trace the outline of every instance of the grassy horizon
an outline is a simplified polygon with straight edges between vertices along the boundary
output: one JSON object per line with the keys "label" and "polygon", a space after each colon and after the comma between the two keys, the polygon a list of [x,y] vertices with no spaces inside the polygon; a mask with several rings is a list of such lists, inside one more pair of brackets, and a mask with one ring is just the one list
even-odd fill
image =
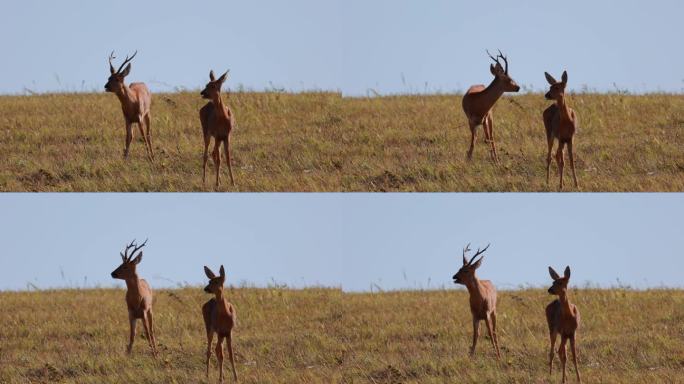
{"label": "grassy horizon", "polygon": [[[400,291],[381,293],[345,293],[338,289],[237,288],[226,287],[226,297],[236,306],[238,321],[235,333],[236,364],[241,382],[246,383],[440,383],[445,382],[484,383],[530,383],[561,382],[558,367],[550,378],[547,371],[548,337],[543,308],[554,298],[541,289],[525,289],[499,292],[498,310],[502,361],[496,362],[488,337],[480,336],[475,358],[468,357],[472,328],[466,292],[462,290]],[[0,341],[0,381],[8,383],[108,383],[133,382],[205,383],[204,374],[205,339],[200,307],[210,296],[194,288],[155,290],[155,326],[160,352],[158,360],[151,357],[139,327],[132,356],[125,355],[128,331],[123,289],[58,290],[31,292],[0,292]],[[637,291],[626,289],[571,289],[570,298],[582,312],[582,324],[578,334],[580,369],[585,382],[620,383],[674,383],[684,381],[684,345],[680,342],[684,331],[684,290],[664,289]],[[211,382],[217,382],[216,361],[212,357]]]}
{"label": "grassy horizon", "polygon": [[[546,143],[541,113],[550,103],[537,93],[503,97],[494,108],[494,133],[500,153],[501,165],[492,165],[480,128],[473,161],[468,162],[465,155],[470,136],[460,104],[461,96],[453,94],[346,97],[334,92],[233,92],[223,98],[236,114],[237,126],[233,135],[233,163],[237,186],[230,187],[224,163],[220,191],[467,191],[557,191],[557,179],[553,165],[550,187],[545,182]],[[152,139],[157,157],[155,164],[148,163],[136,128],[128,161],[123,160],[124,125],[118,100],[111,94],[50,94],[34,96],[0,96],[0,187],[0,191],[215,191],[210,177],[214,170],[210,160],[206,187],[201,184],[202,137],[197,111],[206,102],[195,92],[153,94]],[[575,144],[580,191],[684,191],[684,94],[649,94],[645,95],[577,93],[570,96],[570,104],[578,113],[580,125]],[[571,184],[564,190],[575,191]]]}

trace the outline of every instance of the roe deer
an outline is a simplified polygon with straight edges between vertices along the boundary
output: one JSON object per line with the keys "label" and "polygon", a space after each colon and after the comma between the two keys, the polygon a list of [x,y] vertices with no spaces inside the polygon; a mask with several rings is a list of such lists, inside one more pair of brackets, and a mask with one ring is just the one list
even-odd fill
{"label": "roe deer", "polygon": [[[128,314],[130,326],[130,335],[127,353],[131,353],[136,333],[136,327],[137,319],[142,319],[146,337],[153,354],[156,358],[157,353],[156,346],[156,342],[153,327],[153,315],[152,311],[153,295],[151,288],[145,280],[139,278],[135,268],[141,261],[144,253],[141,251],[133,258],[134,254],[139,250],[146,245],[147,240],[142,244],[138,246],[134,240],[130,244],[126,246],[124,252],[120,253],[122,260],[122,264],[111,273],[112,278],[125,280],[127,289],[125,298],[128,310]],[[129,254],[129,249],[133,249],[131,253]]]}
{"label": "roe deer", "polygon": [[560,296],[559,299],[555,300],[546,307],[546,317],[549,329],[551,347],[549,355],[549,374],[552,374],[555,343],[557,335],[560,334],[561,338],[560,346],[558,352],[562,367],[562,383],[566,383],[566,343],[569,338],[573,357],[573,361],[575,368],[578,382],[582,383],[577,365],[576,346],[576,332],[580,323],[580,314],[578,309],[575,305],[570,303],[567,293],[570,274],[569,266],[565,268],[564,277],[560,277],[556,271],[550,267],[548,269],[550,275],[554,281],[552,285],[548,290],[549,294]]}
{"label": "roe deer", "polygon": [[210,81],[201,93],[202,98],[211,100],[200,110],[200,119],[203,132],[204,144],[203,167],[203,183],[205,183],[206,175],[206,169],[208,157],[207,153],[209,144],[212,137],[214,138],[214,148],[212,154],[212,158],[214,162],[216,171],[216,187],[219,187],[219,175],[221,162],[220,155],[220,145],[223,141],[227,165],[232,184],[234,185],[230,153],[230,134],[234,125],[234,118],[229,107],[223,104],[220,92],[222,84],[225,82],[229,71],[227,71],[220,77],[216,80],[213,70],[209,73]]}
{"label": "roe deer", "polygon": [[[151,141],[151,135],[150,131],[151,127],[150,109],[151,103],[151,94],[145,83],[131,83],[128,87],[124,82],[125,77],[130,73],[131,69],[130,61],[137,55],[137,50],[129,59],[128,55],[117,71],[112,64],[112,60],[115,59],[113,51],[110,55],[109,60],[111,74],[105,86],[106,92],[111,92],[116,94],[121,104],[126,126],[126,137],[124,153],[124,158],[128,157],[130,144],[132,139],[132,124],[137,123],[142,137],[145,144],[147,153],[150,159],[154,161],[154,156]],[[144,124],[146,133],[142,130]]]}
{"label": "roe deer", "polygon": [[567,105],[565,94],[565,90],[568,79],[567,70],[562,73],[562,80],[560,83],[548,73],[545,72],[546,81],[550,84],[550,89],[545,95],[546,100],[555,100],[556,103],[547,108],[543,113],[543,120],[545,127],[548,147],[547,158],[547,186],[549,182],[551,155],[554,139],[558,139],[559,145],[555,156],[560,177],[560,189],[563,189],[563,179],[564,159],[563,148],[567,144],[569,157],[575,188],[578,188],[578,184],[575,169],[573,147],[573,137],[578,125],[577,117],[574,110]]}
{"label": "roe deer", "polygon": [[[493,133],[493,126],[492,109],[494,105],[504,92],[517,92],[521,89],[512,78],[508,75],[508,62],[506,57],[499,51],[498,57],[494,58],[487,52],[489,56],[497,65],[491,64],[490,69],[491,74],[494,75],[494,79],[487,88],[481,84],[471,86],[463,97],[462,102],[462,107],[466,115],[471,133],[471,141],[467,156],[469,160],[471,159],[476,139],[476,127],[483,124],[485,140],[491,144],[490,154],[494,162],[498,162],[498,158],[495,145]],[[499,57],[505,62],[505,69],[499,61]]]}
{"label": "roe deer", "polygon": [[206,330],[207,338],[206,363],[206,377],[209,378],[209,363],[211,355],[211,349],[214,333],[218,334],[218,339],[215,351],[219,365],[219,382],[223,383],[224,379],[223,372],[223,355],[222,346],[224,339],[227,339],[227,346],[234,379],[237,382],[237,375],[234,362],[234,355],[232,345],[232,331],[236,321],[236,311],[232,304],[227,301],[223,295],[223,287],[225,280],[225,270],[221,264],[219,276],[216,276],[208,267],[204,266],[204,270],[206,275],[210,280],[208,284],[204,289],[205,292],[214,294],[216,297],[211,299],[203,305],[202,312]]}
{"label": "roe deer", "polygon": [[470,251],[469,244],[463,250],[463,264],[459,271],[453,277],[454,283],[465,285],[469,293],[470,308],[473,320],[473,339],[470,354],[474,355],[479,333],[479,325],[481,320],[485,321],[492,344],[498,359],[500,359],[500,354],[496,331],[496,303],[497,297],[496,290],[491,281],[478,279],[475,274],[476,269],[480,267],[484,255],[473,264],[473,260],[487,250],[489,245],[482,250],[478,249],[475,255],[467,262],[465,254]]}

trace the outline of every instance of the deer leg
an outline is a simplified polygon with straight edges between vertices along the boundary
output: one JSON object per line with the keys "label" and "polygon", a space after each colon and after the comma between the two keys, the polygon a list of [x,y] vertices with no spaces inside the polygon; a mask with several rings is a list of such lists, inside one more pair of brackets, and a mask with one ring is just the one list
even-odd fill
{"label": "deer leg", "polygon": [[548,138],[547,136],[547,146],[548,144],[547,156],[546,181],[548,187],[550,175],[550,167],[552,159],[552,155],[553,143],[554,141],[553,136],[549,136]]}
{"label": "deer leg", "polygon": [[145,115],[144,122],[145,120],[145,125],[147,142],[152,160],[154,160],[154,156],[153,149],[151,141],[151,118],[149,112]]}
{"label": "deer leg", "polygon": [[204,137],[204,143],[203,164],[203,184],[205,184],[206,180],[206,172],[208,157],[208,145],[209,147],[211,137],[207,135],[207,136]]}
{"label": "deer leg", "polygon": [[136,334],[136,318],[129,311],[129,322],[130,326],[129,343],[127,349],[127,353],[131,355],[132,349],[132,348]]}
{"label": "deer leg", "polygon": [[473,123],[469,122],[469,125],[471,133],[471,137],[470,146],[467,155],[467,159],[470,160],[472,159],[472,155],[474,148],[474,147],[476,140],[476,131],[477,125],[473,125]]}
{"label": "deer leg", "polygon": [[561,340],[558,352],[560,360],[561,360],[562,372],[562,383],[566,383],[566,360],[567,362],[566,349],[567,337],[561,335]]}
{"label": "deer leg", "polygon": [[573,146],[573,142],[574,141],[570,140],[567,145],[568,145],[568,150],[570,165],[574,182],[575,188],[578,188],[578,184],[575,170],[574,159]]}
{"label": "deer leg", "polygon": [[238,379],[235,367],[234,360],[234,355],[232,345],[232,333],[228,335],[227,340],[227,347],[230,361],[234,379],[237,382]]}
{"label": "deer leg", "polygon": [[143,311],[143,324],[146,338],[155,358],[156,356],[156,352],[154,347],[152,341],[149,324],[149,319],[147,311]]}
{"label": "deer leg", "polygon": [[213,154],[214,161],[215,165],[216,175],[216,179],[215,186],[218,187],[219,185],[219,178],[221,161],[219,152],[220,150],[220,141],[215,139]]}
{"label": "deer leg", "polygon": [[132,123],[127,122],[126,125],[126,137],[125,141],[124,158],[127,159],[128,157],[130,144],[132,140]]}
{"label": "deer leg", "polygon": [[492,327],[491,319],[490,315],[487,315],[487,317],[485,320],[488,332],[492,346],[494,349],[498,359],[500,359],[500,355],[499,352],[498,347],[495,342],[493,334]]}
{"label": "deer leg", "polygon": [[144,119],[142,116],[139,118],[139,122],[137,124],[142,138],[144,143],[146,152],[149,158],[150,155],[149,148],[147,141],[147,139],[144,132],[143,123]]}
{"label": "deer leg", "polygon": [[149,331],[150,331],[152,346],[155,355],[157,355],[158,351],[157,350],[155,334],[153,324],[153,313],[151,308],[148,312]]}
{"label": "deer leg", "polygon": [[227,139],[224,142],[224,149],[226,158],[226,162],[228,166],[231,183],[233,186],[235,185],[232,171],[230,155],[230,148],[229,150],[230,142],[230,134]]}
{"label": "deer leg", "polygon": [[554,330],[550,331],[550,342],[551,344],[549,356],[549,372],[550,376],[552,374],[553,366],[553,362],[555,351],[555,346],[557,334]]}
{"label": "deer leg", "polygon": [[497,316],[495,312],[492,312],[491,316],[493,340],[495,345],[498,358],[500,359],[500,351],[498,343],[498,339],[496,329],[496,320]]}
{"label": "deer leg", "polygon": [[224,337],[220,335],[219,334],[215,352],[217,357],[219,368],[219,383],[223,383],[224,382],[223,371],[223,355],[222,346]]}
{"label": "deer leg", "polygon": [[486,128],[489,132],[489,138],[491,149],[491,154],[492,158],[495,163],[498,163],[498,157],[497,153],[494,139],[493,134],[493,119],[491,115],[492,114],[489,114],[486,119],[486,124],[487,128]]}
{"label": "deer leg", "polygon": [[563,188],[563,180],[564,160],[563,155],[564,143],[559,141],[559,145],[556,154],[556,160],[558,165],[558,169],[560,178],[560,182],[559,189],[562,190]]}
{"label": "deer leg", "polygon": [[580,373],[577,364],[577,360],[576,341],[575,337],[574,335],[570,337],[570,343],[573,356],[573,362],[576,372],[577,380],[580,384],[581,382]]}
{"label": "deer leg", "polygon": [[209,378],[209,366],[211,354],[211,349],[213,341],[214,332],[208,329],[207,334],[207,340],[206,361],[206,375],[207,381]]}
{"label": "deer leg", "polygon": [[478,337],[479,337],[479,330],[480,320],[474,318],[473,321],[473,338],[470,353],[471,356],[474,356],[475,351]]}

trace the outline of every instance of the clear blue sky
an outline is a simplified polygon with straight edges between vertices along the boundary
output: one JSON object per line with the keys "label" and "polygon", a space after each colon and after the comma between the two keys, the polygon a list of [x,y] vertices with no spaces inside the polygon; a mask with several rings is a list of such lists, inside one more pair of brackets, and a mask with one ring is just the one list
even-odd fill
{"label": "clear blue sky", "polygon": [[478,275],[491,280],[500,288],[515,288],[522,285],[546,286],[550,281],[546,266],[572,266],[574,283],[581,286],[588,282],[606,287],[617,285],[618,281],[637,287],[684,287],[680,223],[684,214],[684,194],[249,194],[1,194],[0,199],[0,289],[26,289],[29,282],[41,288],[67,286],[123,286],[108,275],[120,264],[119,250],[132,238],[149,239],[139,271],[154,287],[174,286],[180,283],[204,284],[203,265],[225,265],[230,283],[238,285],[245,282],[263,287],[273,281],[299,287],[312,285],[339,286],[346,290],[368,290],[373,282],[384,289],[453,287],[451,277],[461,265],[461,248],[470,241],[474,248],[492,243]]}
{"label": "clear blue sky", "polygon": [[171,91],[178,87],[196,89],[205,85],[210,67],[218,71],[231,68],[232,78],[228,84],[233,90],[239,85],[258,90],[273,86],[290,90],[315,89],[340,90],[349,95],[365,95],[372,89],[382,94],[402,92],[462,91],[472,84],[491,81],[485,49],[502,49],[510,58],[511,75],[521,84],[538,91],[545,87],[544,70],[557,76],[567,68],[572,89],[614,90],[615,86],[636,92],[653,91],[684,92],[684,51],[681,47],[684,25],[681,21],[684,3],[678,0],[580,0],[571,2],[490,0],[486,2],[397,0],[273,0],[196,2],[173,0],[138,1],[38,0],[4,0],[0,17],[0,74],[0,93],[23,93],[25,88],[35,91],[101,91],[108,75],[107,56],[114,49],[120,56],[139,49],[130,79],[147,82],[154,91]]}

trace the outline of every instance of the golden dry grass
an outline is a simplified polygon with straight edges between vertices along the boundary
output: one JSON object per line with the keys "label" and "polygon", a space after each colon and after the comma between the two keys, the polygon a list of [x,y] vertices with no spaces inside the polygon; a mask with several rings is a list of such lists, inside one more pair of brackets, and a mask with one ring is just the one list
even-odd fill
{"label": "golden dry grass", "polygon": [[[472,333],[466,291],[449,290],[376,293],[344,293],[336,289],[230,288],[226,294],[238,311],[235,345],[238,374],[242,383],[536,383],[561,382],[558,369],[550,378],[547,371],[548,339],[543,307],[553,299],[544,290],[532,289],[499,292],[499,335],[503,361],[496,362],[488,338],[481,337],[475,358],[467,356]],[[0,382],[7,383],[204,383],[204,359],[205,341],[200,305],[210,297],[197,288],[157,291],[155,305],[156,332],[160,349],[160,359],[153,359],[140,333],[130,357],[125,354],[128,328],[123,291],[109,289],[30,292],[0,292]],[[572,289],[571,298],[581,311],[583,323],[579,333],[580,367],[585,383],[684,383],[684,290],[655,290],[651,291]],[[216,369],[212,363],[211,382],[217,382]]]}
{"label": "golden dry grass", "polygon": [[[500,150],[501,166],[492,165],[481,134],[472,163],[464,159],[470,137],[460,105],[461,96],[446,95],[346,98],[334,93],[257,93],[235,92],[227,100],[238,120],[233,142],[236,188],[230,187],[224,163],[222,191],[556,191],[555,175],[550,188],[545,183],[545,138],[540,114],[549,103],[539,93],[502,98],[495,108],[494,132]],[[202,141],[197,110],[204,104],[197,93],[154,94],[152,112],[153,143],[159,159],[152,165],[145,158],[143,145],[136,134],[128,162],[122,159],[124,128],[118,100],[110,94],[66,94],[0,97],[0,191],[214,191],[210,179],[204,188],[201,179]],[[581,191],[684,191],[684,95],[575,94],[569,101],[580,117],[580,129],[576,136],[577,165]]]}

